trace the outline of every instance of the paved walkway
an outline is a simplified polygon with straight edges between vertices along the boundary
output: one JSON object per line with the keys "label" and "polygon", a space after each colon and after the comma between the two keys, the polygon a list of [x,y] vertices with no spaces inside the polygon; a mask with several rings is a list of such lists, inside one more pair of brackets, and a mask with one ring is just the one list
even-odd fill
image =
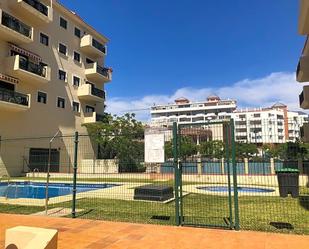
{"label": "paved walkway", "polygon": [[279,234],[252,232],[241,232],[182,227],[162,226],[97,221],[76,219],[13,215],[0,214],[0,249],[4,248],[4,237],[5,229],[19,225],[34,226],[58,229],[59,233],[58,249],[103,249],[107,248],[114,249],[175,249],[238,249],[309,249],[309,236],[300,236]]}

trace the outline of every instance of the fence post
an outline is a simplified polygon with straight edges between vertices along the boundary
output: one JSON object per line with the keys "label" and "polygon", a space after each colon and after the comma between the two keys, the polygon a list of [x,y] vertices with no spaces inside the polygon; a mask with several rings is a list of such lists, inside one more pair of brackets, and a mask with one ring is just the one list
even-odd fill
{"label": "fence post", "polygon": [[232,118],[230,124],[231,133],[231,137],[232,153],[232,157],[233,175],[233,186],[234,200],[235,226],[235,230],[239,230],[240,229],[239,220],[239,209],[238,196],[237,181],[237,177],[236,158],[236,151],[235,142],[234,125],[234,121]]}
{"label": "fence post", "polygon": [[179,170],[178,151],[178,139],[177,124],[175,121],[173,124],[173,149],[174,167],[174,175],[175,181],[174,179],[175,189],[175,222],[178,227],[180,224],[179,212],[180,208],[179,203]]}
{"label": "fence post", "polygon": [[275,163],[274,158],[270,158],[270,173],[274,175],[275,173]]}
{"label": "fence post", "polygon": [[[227,170],[228,188],[228,192],[229,210],[229,215],[230,227],[232,230],[234,225],[233,218],[232,199],[231,188],[231,184],[230,165],[230,158],[229,143],[229,139],[230,135],[229,131],[228,127],[229,128],[228,124],[225,125],[226,139],[225,145],[226,159]],[[224,173],[224,163],[224,157],[223,160],[223,175]]]}
{"label": "fence post", "polygon": [[78,132],[75,132],[74,149],[74,156],[73,173],[73,180],[72,197],[72,218],[75,218],[76,216],[76,192],[77,172],[77,168],[78,162],[77,164],[78,156],[78,148],[79,136]]}
{"label": "fence post", "polygon": [[249,162],[248,158],[244,158],[244,163],[245,171],[245,175],[248,175],[249,173]]}

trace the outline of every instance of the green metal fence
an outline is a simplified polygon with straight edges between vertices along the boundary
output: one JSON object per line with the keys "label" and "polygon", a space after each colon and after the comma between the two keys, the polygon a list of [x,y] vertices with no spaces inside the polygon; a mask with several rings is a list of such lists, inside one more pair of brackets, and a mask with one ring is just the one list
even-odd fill
{"label": "green metal fence", "polygon": [[[82,218],[169,225],[200,226],[216,227],[230,229],[253,230],[305,234],[309,234],[309,215],[308,156],[302,148],[306,148],[307,144],[296,142],[280,146],[280,153],[272,158],[259,151],[266,150],[265,146],[257,145],[258,151],[244,153],[239,143],[235,139],[233,121],[204,123],[192,125],[174,125],[173,129],[153,129],[153,134],[164,134],[164,162],[150,163],[145,160],[145,134],[100,134],[100,140],[85,134],[77,134],[51,136],[32,138],[3,138],[0,142],[0,212],[27,214],[45,214],[46,210],[48,215]],[[297,196],[281,197],[276,170],[290,167],[300,169]],[[165,199],[157,199],[160,191],[166,191]],[[148,194],[148,199],[138,196],[138,190]],[[157,193],[149,192],[149,187],[155,189]],[[48,183],[48,198],[46,198],[47,181]],[[292,187],[292,183],[288,183],[288,187]]]}

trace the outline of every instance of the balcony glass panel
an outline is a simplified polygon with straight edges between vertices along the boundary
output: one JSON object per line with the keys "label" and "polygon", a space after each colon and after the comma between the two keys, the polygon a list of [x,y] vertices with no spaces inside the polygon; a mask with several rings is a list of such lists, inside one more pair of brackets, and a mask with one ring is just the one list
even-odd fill
{"label": "balcony glass panel", "polygon": [[96,40],[94,39],[92,39],[92,46],[94,47],[105,54],[106,53],[106,49],[105,45],[104,45]]}
{"label": "balcony glass panel", "polygon": [[48,7],[43,4],[40,2],[36,0],[23,0],[24,2],[28,4],[35,9],[46,16],[48,16]]}
{"label": "balcony glass panel", "polygon": [[1,19],[2,25],[3,25],[25,36],[31,38],[32,34],[31,29],[31,27],[21,22],[21,21],[14,17],[4,12],[2,12],[2,21]]}
{"label": "balcony glass panel", "polygon": [[40,64],[36,64],[22,57],[20,57],[19,63],[19,67],[24,70],[35,74],[45,78],[46,76],[46,67]]}
{"label": "balcony glass panel", "polygon": [[12,103],[24,106],[28,106],[29,104],[29,99],[28,95],[26,95],[13,91],[12,91],[5,89],[0,88],[0,101],[9,102],[7,103]]}

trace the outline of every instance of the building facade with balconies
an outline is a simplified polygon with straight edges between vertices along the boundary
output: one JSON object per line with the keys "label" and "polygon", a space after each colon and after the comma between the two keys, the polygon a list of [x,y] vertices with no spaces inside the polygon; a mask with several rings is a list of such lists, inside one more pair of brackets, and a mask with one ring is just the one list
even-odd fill
{"label": "building facade with balconies", "polygon": [[[173,122],[184,124],[209,123],[208,127],[211,131],[211,122],[216,121],[220,121],[234,119],[235,129],[235,140],[239,142],[261,144],[269,144],[284,143],[290,141],[295,141],[300,138],[300,130],[304,123],[308,123],[308,115],[303,113],[288,111],[287,106],[283,104],[278,103],[269,108],[241,109],[237,109],[237,102],[234,100],[222,100],[216,96],[209,96],[205,102],[191,102],[185,98],[176,99],[175,104],[153,106],[151,109],[151,127],[160,127],[171,128]],[[223,126],[220,132],[215,124],[216,129],[213,133],[212,139],[216,139],[215,134],[223,134]],[[218,135],[217,137],[221,138],[224,136]]]}
{"label": "building facade with balconies", "polygon": [[[107,54],[107,44],[109,40],[86,23],[76,14],[54,0],[1,0],[0,5],[0,133],[1,139],[30,137],[51,136],[60,130],[62,134],[73,134],[76,130],[84,134],[88,131],[82,124],[98,122],[105,109],[105,84],[111,81],[112,70],[105,67],[105,58]],[[0,153],[0,174],[17,175],[21,168],[5,169],[5,161],[15,160],[11,158],[5,158]],[[25,151],[25,158],[29,157],[29,153]],[[29,143],[28,148],[33,147]],[[14,164],[19,165],[19,161]]]}
{"label": "building facade with balconies", "polygon": [[203,122],[217,119],[222,120],[231,117],[231,113],[236,109],[237,105],[235,100],[222,100],[217,96],[209,96],[206,101],[196,102],[191,102],[185,98],[179,98],[174,101],[176,102],[172,104],[162,105],[158,105],[151,107],[151,126],[167,127],[171,127],[174,121],[175,122],[182,124]]}

